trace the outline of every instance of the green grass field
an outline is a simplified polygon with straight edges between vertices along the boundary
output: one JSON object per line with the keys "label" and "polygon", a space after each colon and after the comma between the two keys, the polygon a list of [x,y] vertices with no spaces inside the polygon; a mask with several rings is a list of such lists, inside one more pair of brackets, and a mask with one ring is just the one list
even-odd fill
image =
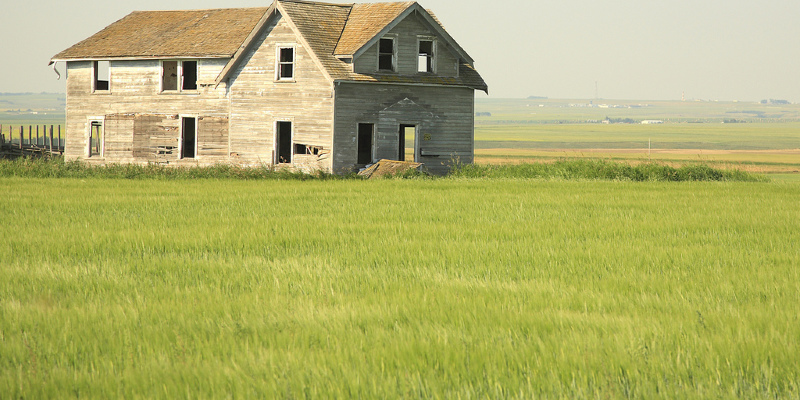
{"label": "green grass field", "polygon": [[0,398],[122,397],[379,398],[797,398],[800,394],[800,274],[799,185],[775,183],[657,183],[500,179],[284,181],[68,179],[0,178],[0,202],[3,206],[0,245]]}

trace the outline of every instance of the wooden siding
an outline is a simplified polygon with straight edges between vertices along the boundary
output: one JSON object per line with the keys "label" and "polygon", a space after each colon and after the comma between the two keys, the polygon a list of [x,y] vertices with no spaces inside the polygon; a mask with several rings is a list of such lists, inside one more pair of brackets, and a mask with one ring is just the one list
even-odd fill
{"label": "wooden siding", "polygon": [[[198,60],[198,89],[181,93],[161,93],[161,68],[159,60],[133,61],[112,61],[110,68],[110,90],[102,92],[92,92],[92,62],[68,62],[67,95],[67,115],[65,153],[67,159],[86,159],[89,124],[92,119],[104,119],[104,157],[92,157],[91,163],[118,163],[177,162],[177,150],[174,159],[164,156],[162,147],[179,140],[180,134],[178,115],[188,115],[207,118],[228,118],[229,101],[224,84],[217,89],[211,84],[225,65],[226,60]],[[203,152],[199,151],[194,163],[209,164],[222,160],[218,157],[220,142],[210,143],[198,142],[198,148],[208,150]],[[160,121],[174,121],[178,129],[162,130],[154,137],[150,124],[137,119],[136,115],[150,115]],[[212,133],[205,133],[201,125],[198,129],[198,140],[215,140]],[[152,136],[165,143],[142,145],[143,141],[148,141]],[[207,128],[219,132],[219,127]]]}
{"label": "wooden siding", "polygon": [[436,173],[446,173],[455,160],[465,163],[472,163],[474,156],[474,91],[468,88],[436,87],[355,83],[341,83],[336,89],[335,131],[333,171],[339,173],[357,168],[357,127],[359,123],[372,123],[376,125],[375,160],[383,158],[395,159],[399,151],[399,130],[401,124],[417,125],[416,140],[417,160],[425,164],[430,171]]}
{"label": "wooden siding", "polygon": [[[275,127],[277,121],[292,121],[293,143],[323,147],[319,156],[312,155],[294,156],[293,161],[295,167],[305,170],[321,169],[331,171],[331,162],[333,114],[333,85],[326,77],[284,18],[277,13],[258,40],[258,44],[239,69],[231,77],[230,148],[232,159],[243,164],[273,164],[275,145]],[[294,80],[290,82],[276,81],[276,66],[277,48],[292,45],[295,49]]]}
{"label": "wooden siding", "polygon": [[[389,31],[388,35],[396,37],[395,45],[397,46],[397,73],[403,75],[413,75],[418,74],[418,40],[420,36],[436,37],[436,33],[428,27],[421,17],[415,14],[411,14]],[[438,37],[436,51],[436,76],[454,77],[458,75],[458,59],[448,47],[444,40]],[[371,74],[377,72],[378,60],[378,42],[368,49],[354,61],[354,72],[358,73]]]}

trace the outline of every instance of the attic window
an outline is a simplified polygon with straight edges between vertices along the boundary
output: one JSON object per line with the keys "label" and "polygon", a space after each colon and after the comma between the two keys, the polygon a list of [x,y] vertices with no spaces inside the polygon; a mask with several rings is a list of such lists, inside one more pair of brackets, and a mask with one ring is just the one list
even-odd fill
{"label": "attic window", "polygon": [[420,39],[418,43],[418,72],[431,73],[435,73],[435,41],[427,39]]}
{"label": "attic window", "polygon": [[93,86],[93,91],[108,91],[110,88],[110,61],[94,61],[93,66],[94,79]]}
{"label": "attic window", "polygon": [[378,69],[381,71],[395,71],[395,42],[394,38],[381,38],[379,42],[378,59]]}
{"label": "attic window", "polygon": [[198,61],[162,61],[162,91],[180,91],[188,91],[197,89],[198,65]]}
{"label": "attic window", "polygon": [[294,80],[294,72],[295,50],[293,47],[279,47],[278,53],[277,80]]}

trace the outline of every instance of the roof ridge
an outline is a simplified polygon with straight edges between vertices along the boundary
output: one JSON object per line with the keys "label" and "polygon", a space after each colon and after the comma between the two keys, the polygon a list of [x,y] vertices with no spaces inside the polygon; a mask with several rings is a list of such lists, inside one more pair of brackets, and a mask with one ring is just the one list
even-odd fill
{"label": "roof ridge", "polygon": [[276,0],[282,2],[289,2],[306,4],[313,5],[335,6],[344,7],[351,7],[356,3],[331,3],[318,1],[306,0]]}
{"label": "roof ridge", "polygon": [[229,7],[227,8],[213,8],[193,9],[171,10],[135,10],[130,12],[130,14],[137,13],[173,13],[190,12],[213,11],[219,11],[242,10],[247,10],[266,9],[270,7]]}

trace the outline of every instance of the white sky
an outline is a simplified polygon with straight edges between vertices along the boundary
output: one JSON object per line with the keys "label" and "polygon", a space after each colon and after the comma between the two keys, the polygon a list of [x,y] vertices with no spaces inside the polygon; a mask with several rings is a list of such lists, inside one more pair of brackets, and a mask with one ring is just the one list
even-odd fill
{"label": "white sky", "polygon": [[[784,99],[800,103],[800,0],[497,0],[493,2],[474,0],[421,0],[420,4],[434,11],[451,34],[475,60],[477,68],[489,85],[491,97],[526,97],[532,95],[554,98],[594,98],[596,85],[600,98],[649,100],[680,99],[683,91],[687,99],[738,100]],[[52,56],[135,10],[184,9],[268,6],[271,0],[81,0],[4,0],[0,6],[0,55],[0,92],[65,92],[64,84],[47,65]]]}

